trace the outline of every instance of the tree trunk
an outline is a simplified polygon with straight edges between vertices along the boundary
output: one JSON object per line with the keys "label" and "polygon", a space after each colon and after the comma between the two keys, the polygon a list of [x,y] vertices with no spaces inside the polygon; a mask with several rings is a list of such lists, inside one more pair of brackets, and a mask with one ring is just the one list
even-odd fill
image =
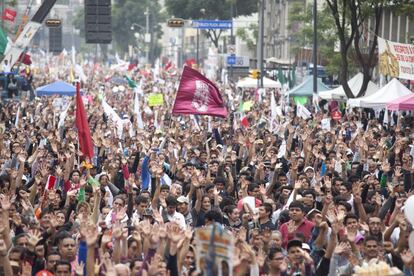
{"label": "tree trunk", "polygon": [[341,63],[340,78],[340,82],[347,97],[350,98],[354,98],[354,95],[350,88],[348,84],[348,59],[347,54],[343,51],[341,49],[341,59],[342,59]]}
{"label": "tree trunk", "polygon": [[348,53],[349,49],[352,44],[355,34],[355,30],[351,27],[351,33],[347,37],[348,28],[346,20],[346,6],[347,0],[342,0],[342,10],[338,4],[338,0],[328,0],[326,1],[331,11],[334,18],[341,47],[340,46],[341,58],[340,81],[345,93],[348,98],[353,98],[355,97],[348,84]]}
{"label": "tree trunk", "polygon": [[377,3],[377,5],[374,9],[374,20],[375,18],[374,36],[373,41],[370,47],[368,57],[365,58],[361,52],[360,46],[359,42],[361,37],[361,33],[356,20],[357,17],[356,13],[358,9],[353,10],[351,6],[352,14],[352,20],[356,22],[353,23],[356,28],[357,28],[354,40],[354,45],[357,56],[357,59],[363,71],[364,78],[363,79],[363,83],[359,92],[358,93],[357,97],[361,97],[365,95],[369,82],[372,76],[372,71],[375,65],[376,54],[375,51],[377,47],[378,41],[377,37],[378,35],[383,9],[382,3]]}

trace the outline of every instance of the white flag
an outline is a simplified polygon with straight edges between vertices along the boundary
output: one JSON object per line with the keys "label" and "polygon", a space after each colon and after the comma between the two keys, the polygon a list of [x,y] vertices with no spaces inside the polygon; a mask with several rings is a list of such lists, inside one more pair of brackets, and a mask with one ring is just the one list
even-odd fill
{"label": "white flag", "polygon": [[144,127],[141,115],[139,101],[139,89],[135,88],[134,90],[135,94],[134,103],[134,112],[136,116],[137,124],[139,129],[144,129]]}
{"label": "white flag", "polygon": [[117,132],[118,137],[122,137],[123,127],[124,122],[111,106],[107,103],[105,99],[103,99],[102,102],[102,106],[104,110],[104,113],[114,122]]}
{"label": "white flag", "polygon": [[307,108],[300,104],[298,104],[297,107],[297,116],[300,117],[301,117],[306,120],[307,119],[311,118],[311,113]]}
{"label": "white flag", "polygon": [[16,114],[15,123],[15,127],[17,128],[19,123],[20,111],[20,106],[19,106]]}
{"label": "white flag", "polygon": [[276,102],[274,97],[274,93],[272,90],[271,95],[271,113],[270,128],[270,132],[273,132],[274,130],[274,122],[276,121],[277,117],[277,107]]}
{"label": "white flag", "polygon": [[70,101],[67,106],[63,112],[61,113],[59,117],[58,128],[60,128],[64,126],[64,123],[68,113],[68,111],[71,105]]}
{"label": "white flag", "polygon": [[286,146],[286,142],[287,141],[283,140],[281,146],[279,148],[278,155],[277,153],[277,158],[281,158],[285,156],[287,145]]}
{"label": "white flag", "polygon": [[75,65],[76,63],[76,51],[74,46],[73,45],[71,51],[72,65]]}
{"label": "white flag", "polygon": [[383,122],[384,126],[386,123],[388,125],[389,124],[388,109],[385,109],[384,114]]}

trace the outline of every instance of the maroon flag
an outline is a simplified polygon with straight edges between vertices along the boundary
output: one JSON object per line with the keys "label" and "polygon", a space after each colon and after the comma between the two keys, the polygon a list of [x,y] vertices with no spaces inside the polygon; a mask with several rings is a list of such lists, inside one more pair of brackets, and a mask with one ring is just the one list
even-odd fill
{"label": "maroon flag", "polygon": [[31,65],[32,63],[30,55],[26,53],[22,53],[19,58],[19,61],[24,64],[27,65]]}
{"label": "maroon flag", "polygon": [[193,69],[185,65],[181,78],[172,113],[175,115],[184,114],[211,115],[211,116],[226,117],[227,115],[227,111],[222,98],[216,85],[196,70]]}
{"label": "maroon flag", "polygon": [[79,146],[81,151],[85,157],[89,157],[90,159],[94,156],[92,141],[89,127],[82,99],[80,93],[80,84],[81,83],[77,82],[76,87],[76,125],[78,132]]}
{"label": "maroon flag", "polygon": [[15,18],[17,14],[18,13],[14,10],[9,8],[5,8],[7,9],[4,9],[2,17],[3,20],[8,20],[12,22],[14,22]]}

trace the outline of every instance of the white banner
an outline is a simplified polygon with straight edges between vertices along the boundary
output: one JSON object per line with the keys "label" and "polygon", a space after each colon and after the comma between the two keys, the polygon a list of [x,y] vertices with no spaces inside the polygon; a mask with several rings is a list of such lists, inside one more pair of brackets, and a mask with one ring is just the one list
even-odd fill
{"label": "white banner", "polygon": [[414,80],[414,45],[398,43],[386,40],[382,38],[378,37],[379,59],[379,70],[382,75],[405,79]]}

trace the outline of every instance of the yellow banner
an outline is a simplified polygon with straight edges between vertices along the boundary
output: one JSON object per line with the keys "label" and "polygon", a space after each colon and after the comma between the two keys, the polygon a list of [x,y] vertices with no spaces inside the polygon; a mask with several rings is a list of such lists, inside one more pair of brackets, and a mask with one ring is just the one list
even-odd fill
{"label": "yellow banner", "polygon": [[159,93],[153,93],[148,96],[148,105],[151,107],[156,106],[160,106],[164,104],[163,94]]}

